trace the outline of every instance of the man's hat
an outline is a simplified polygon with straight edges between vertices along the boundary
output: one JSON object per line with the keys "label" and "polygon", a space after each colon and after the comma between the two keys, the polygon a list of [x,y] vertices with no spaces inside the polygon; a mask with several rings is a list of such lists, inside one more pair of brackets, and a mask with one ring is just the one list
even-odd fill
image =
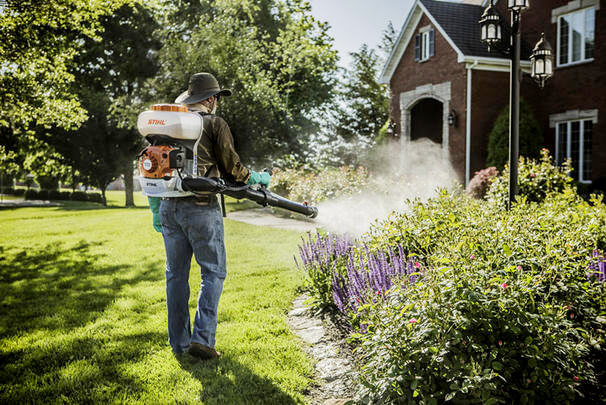
{"label": "man's hat", "polygon": [[188,90],[179,95],[176,99],[174,103],[189,104],[194,104],[204,100],[214,95],[230,96],[232,94],[230,89],[221,89],[217,80],[211,73],[196,73],[189,78]]}

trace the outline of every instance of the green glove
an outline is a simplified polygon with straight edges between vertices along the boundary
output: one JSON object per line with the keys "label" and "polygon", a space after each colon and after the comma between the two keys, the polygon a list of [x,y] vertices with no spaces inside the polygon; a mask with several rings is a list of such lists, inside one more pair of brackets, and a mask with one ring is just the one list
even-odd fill
{"label": "green glove", "polygon": [[161,198],[159,197],[149,197],[148,195],[148,198],[149,206],[153,214],[153,225],[154,229],[158,232],[162,232],[162,225],[159,212],[160,210]]}
{"label": "green glove", "polygon": [[250,177],[248,183],[248,185],[260,184],[266,186],[264,187],[269,187],[271,176],[266,172],[258,173],[254,171],[250,170]]}

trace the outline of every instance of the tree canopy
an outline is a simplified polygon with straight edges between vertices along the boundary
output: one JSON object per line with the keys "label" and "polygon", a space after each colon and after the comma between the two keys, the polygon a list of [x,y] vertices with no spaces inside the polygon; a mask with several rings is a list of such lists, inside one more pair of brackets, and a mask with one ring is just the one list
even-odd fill
{"label": "tree canopy", "polygon": [[178,9],[172,2],[164,3],[165,16],[164,46],[161,52],[161,72],[149,85],[154,101],[171,101],[186,88],[190,74],[205,71],[214,74],[222,86],[233,90],[233,95],[220,106],[219,114],[227,120],[234,135],[238,149],[243,158],[261,162],[286,153],[299,153],[304,147],[302,139],[317,128],[318,123],[310,117],[313,111],[322,109],[333,96],[337,56],[332,47],[332,39],[326,34],[327,26],[312,17],[309,3],[303,1],[251,0],[183,1]]}

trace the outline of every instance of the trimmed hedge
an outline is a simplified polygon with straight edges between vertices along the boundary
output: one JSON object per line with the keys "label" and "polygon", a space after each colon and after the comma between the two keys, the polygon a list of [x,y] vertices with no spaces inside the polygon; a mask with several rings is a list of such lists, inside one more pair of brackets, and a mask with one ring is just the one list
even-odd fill
{"label": "trimmed hedge", "polygon": [[70,192],[66,191],[50,190],[35,190],[32,189],[25,191],[24,195],[26,200],[66,200],[88,202],[103,203],[102,195],[99,193],[89,193],[81,191]]}

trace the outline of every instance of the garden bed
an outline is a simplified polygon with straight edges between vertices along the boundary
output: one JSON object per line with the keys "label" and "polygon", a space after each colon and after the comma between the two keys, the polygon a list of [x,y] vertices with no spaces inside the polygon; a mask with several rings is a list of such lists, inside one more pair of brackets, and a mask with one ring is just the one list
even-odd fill
{"label": "garden bed", "polygon": [[340,312],[349,317],[350,340],[362,365],[359,396],[365,401],[387,403],[399,402],[440,403],[447,401],[471,403],[598,402],[606,385],[605,353],[606,307],[605,289],[606,267],[606,208],[598,195],[585,202],[571,186],[567,171],[552,167],[545,153],[541,161],[523,161],[519,168],[523,194],[510,212],[504,209],[507,173],[493,181],[487,200],[472,199],[460,191],[442,191],[439,196],[426,202],[412,202],[406,213],[395,214],[356,241],[337,235],[315,235],[301,245],[301,266],[307,271],[307,286],[316,308]]}

